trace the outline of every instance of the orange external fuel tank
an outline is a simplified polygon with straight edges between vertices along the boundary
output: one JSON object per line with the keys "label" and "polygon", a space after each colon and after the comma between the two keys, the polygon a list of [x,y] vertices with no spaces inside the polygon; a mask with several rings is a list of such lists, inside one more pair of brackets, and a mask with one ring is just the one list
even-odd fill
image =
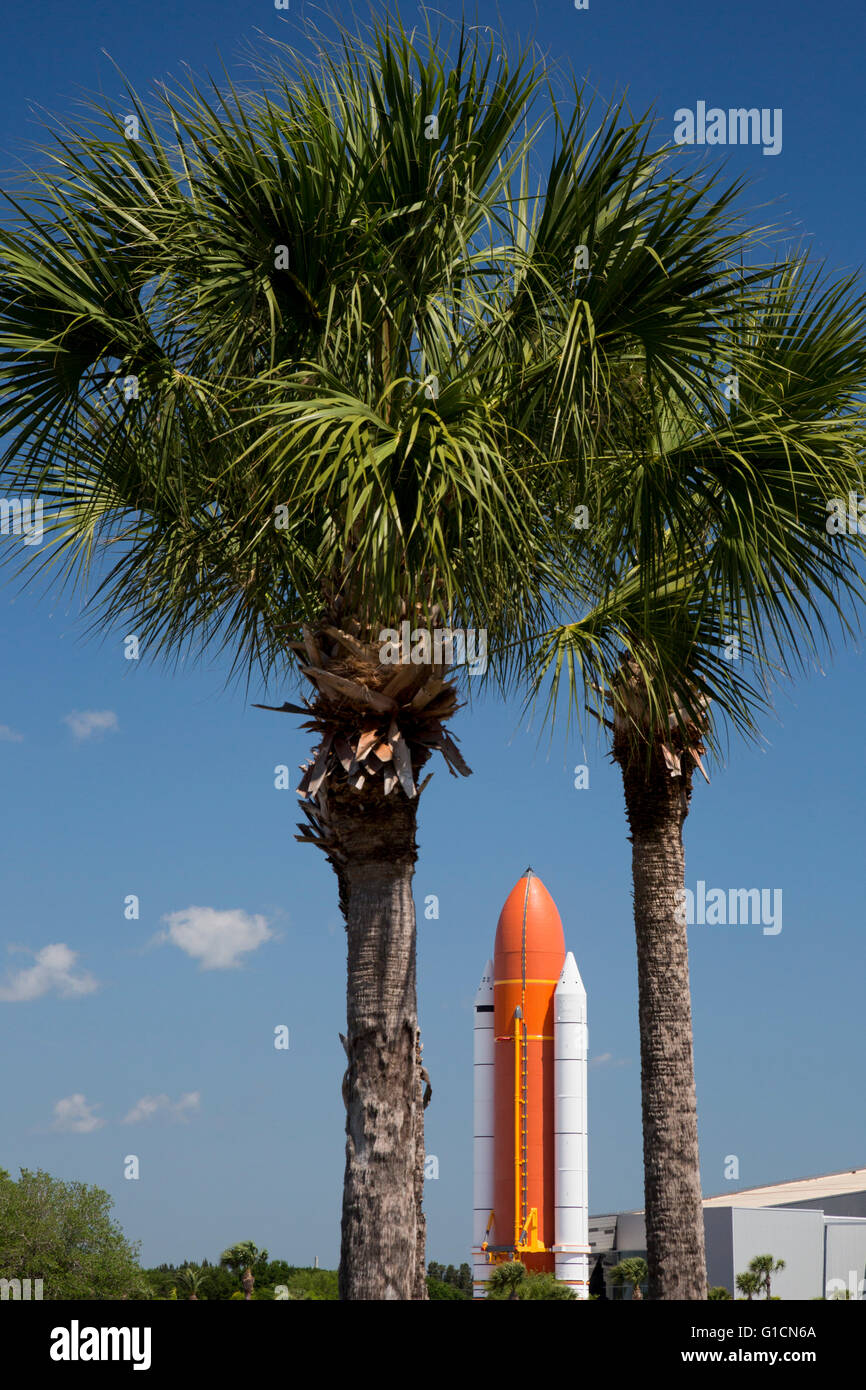
{"label": "orange external fuel tank", "polygon": [[500,1252],[511,1250],[532,1271],[553,1271],[555,1234],[554,1077],[554,993],[565,962],[564,932],[556,905],[541,881],[528,869],[507,898],[497,925],[494,958],[494,1084],[495,1140],[493,1172],[494,1218],[489,1247]]}

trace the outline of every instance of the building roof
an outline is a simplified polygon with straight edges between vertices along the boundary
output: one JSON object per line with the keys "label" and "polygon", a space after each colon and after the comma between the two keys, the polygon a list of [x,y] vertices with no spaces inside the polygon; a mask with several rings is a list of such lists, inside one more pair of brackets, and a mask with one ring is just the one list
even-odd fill
{"label": "building roof", "polygon": [[[703,1207],[728,1207],[732,1206],[754,1208],[786,1205],[792,1203],[817,1200],[866,1191],[866,1167],[841,1172],[748,1189],[739,1190],[703,1199]],[[644,1215],[642,1207],[604,1216],[589,1216],[590,1227],[597,1227],[593,1234],[601,1235],[601,1228],[610,1227],[619,1215]]]}
{"label": "building roof", "polygon": [[866,1190],[866,1167],[832,1174],[790,1181],[782,1183],[736,1191],[703,1199],[703,1207],[751,1207],[776,1206],[841,1196]]}

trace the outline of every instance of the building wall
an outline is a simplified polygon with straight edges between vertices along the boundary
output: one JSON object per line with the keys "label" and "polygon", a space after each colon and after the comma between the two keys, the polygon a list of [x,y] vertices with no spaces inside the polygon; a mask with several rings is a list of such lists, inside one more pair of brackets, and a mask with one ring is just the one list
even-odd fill
{"label": "building wall", "polygon": [[704,1224],[707,1267],[708,1287],[724,1286],[735,1297],[734,1274],[739,1271],[734,1270],[732,1208],[704,1208]]}
{"label": "building wall", "polygon": [[733,1256],[732,1277],[748,1268],[750,1260],[757,1255],[772,1254],[775,1259],[784,1259],[786,1267],[772,1278],[772,1293],[785,1300],[809,1300],[823,1295],[824,1245],[824,1220],[821,1211],[784,1208],[732,1208]]}
{"label": "building wall", "polygon": [[646,1247],[646,1237],[645,1218],[643,1213],[622,1213],[617,1216],[616,1227],[616,1250],[645,1251]]}
{"label": "building wall", "polygon": [[[866,1296],[866,1288],[861,1292],[860,1285],[866,1275],[866,1219],[844,1219],[829,1217],[825,1224],[825,1281],[836,1279],[843,1281],[845,1290],[850,1290],[851,1298],[863,1300]],[[834,1289],[824,1293],[826,1297],[833,1297]]]}

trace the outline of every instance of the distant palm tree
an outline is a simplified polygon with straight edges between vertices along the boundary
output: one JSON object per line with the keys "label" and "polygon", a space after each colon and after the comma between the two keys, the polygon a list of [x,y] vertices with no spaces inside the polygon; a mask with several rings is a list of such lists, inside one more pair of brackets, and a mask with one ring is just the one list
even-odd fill
{"label": "distant palm tree", "polygon": [[612,1283],[619,1286],[630,1285],[632,1289],[631,1301],[640,1301],[643,1297],[640,1285],[646,1282],[648,1275],[648,1262],[641,1257],[626,1257],[610,1270],[609,1278]]}
{"label": "distant palm tree", "polygon": [[739,1292],[744,1295],[748,1301],[752,1301],[753,1297],[759,1293],[762,1286],[762,1281],[760,1276],[752,1270],[736,1275],[736,1286]]}
{"label": "distant palm tree", "polygon": [[768,1301],[771,1297],[771,1278],[777,1272],[785,1268],[785,1261],[781,1259],[774,1261],[773,1255],[758,1255],[751,1260],[748,1267],[750,1272],[757,1276],[764,1291],[764,1296]]}
{"label": "distant palm tree", "polygon": [[268,1250],[259,1251],[252,1241],[244,1241],[226,1249],[221,1256],[219,1264],[230,1269],[235,1275],[240,1276],[245,1298],[248,1301],[252,1299],[255,1280],[252,1270],[254,1266],[267,1264]]}
{"label": "distant palm tree", "polygon": [[201,1285],[207,1273],[201,1266],[191,1266],[187,1265],[180,1272],[179,1278],[181,1285],[188,1291],[188,1301],[198,1301],[198,1289]]}
{"label": "distant palm tree", "polygon": [[519,1290],[527,1276],[527,1269],[520,1260],[497,1265],[487,1282],[488,1297],[500,1297],[507,1296],[508,1301],[515,1301],[519,1299]]}

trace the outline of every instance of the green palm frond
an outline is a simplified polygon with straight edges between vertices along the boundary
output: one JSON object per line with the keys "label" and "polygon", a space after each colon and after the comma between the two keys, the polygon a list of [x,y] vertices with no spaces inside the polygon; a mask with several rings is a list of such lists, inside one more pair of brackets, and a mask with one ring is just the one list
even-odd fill
{"label": "green palm frond", "polygon": [[[534,666],[536,689],[549,677],[549,708],[554,709],[563,677],[571,702],[588,703],[596,715],[626,652],[639,663],[649,696],[654,726],[666,729],[670,712],[684,708],[694,715],[696,697],[744,734],[754,735],[774,681],[818,658],[837,632],[852,636],[863,591],[864,536],[860,533],[829,534],[828,509],[833,499],[847,511],[849,494],[862,495],[866,413],[866,299],[847,277],[834,281],[796,257],[769,278],[762,304],[741,311],[737,335],[720,340],[725,359],[739,378],[739,396],[725,408],[723,395],[702,429],[695,414],[668,403],[649,417],[665,426],[634,431],[635,446],[611,456],[605,475],[607,508],[601,510],[601,565],[616,553],[619,567],[597,570],[598,591],[578,620],[553,627]],[[577,564],[568,554],[567,536],[563,564]]]}
{"label": "green palm frond", "polygon": [[[709,606],[711,573],[735,630],[781,621],[768,596],[784,586],[810,611],[793,569],[808,562],[808,593],[839,575],[809,543],[803,479],[817,490],[850,477],[852,416],[861,366],[848,300],[830,285],[803,317],[803,276],[759,263],[765,229],[744,227],[736,186],[683,174],[653,142],[649,118],[631,119],[621,102],[599,117],[576,81],[558,103],[530,53],[508,54],[464,28],[445,46],[431,33],[420,43],[387,19],[302,61],[280,44],[269,49],[251,90],[183,85],[147,103],[126,89],[139,138],[128,140],[125,116],[97,103],[78,130],[58,128],[0,234],[0,486],[45,500],[47,545],[23,556],[24,568],[86,589],[94,623],[133,622],[150,654],[176,655],[188,645],[226,647],[237,669],[282,667],[299,626],[336,601],[381,626],[405,610],[489,629],[493,670],[519,669],[529,643],[574,608],[593,680],[611,665],[603,622],[628,623],[664,666],[663,639],[643,631],[665,583],[688,588],[686,629]],[[736,360],[742,388],[737,412],[718,405],[724,363]],[[575,504],[587,505],[594,522],[586,533],[562,526]],[[537,156],[545,126],[554,139],[543,178]],[[779,521],[796,513],[806,530],[783,538]],[[755,569],[758,549],[770,554],[766,584]],[[831,392],[845,423],[821,412]],[[575,268],[576,247],[587,246],[588,270]]]}

